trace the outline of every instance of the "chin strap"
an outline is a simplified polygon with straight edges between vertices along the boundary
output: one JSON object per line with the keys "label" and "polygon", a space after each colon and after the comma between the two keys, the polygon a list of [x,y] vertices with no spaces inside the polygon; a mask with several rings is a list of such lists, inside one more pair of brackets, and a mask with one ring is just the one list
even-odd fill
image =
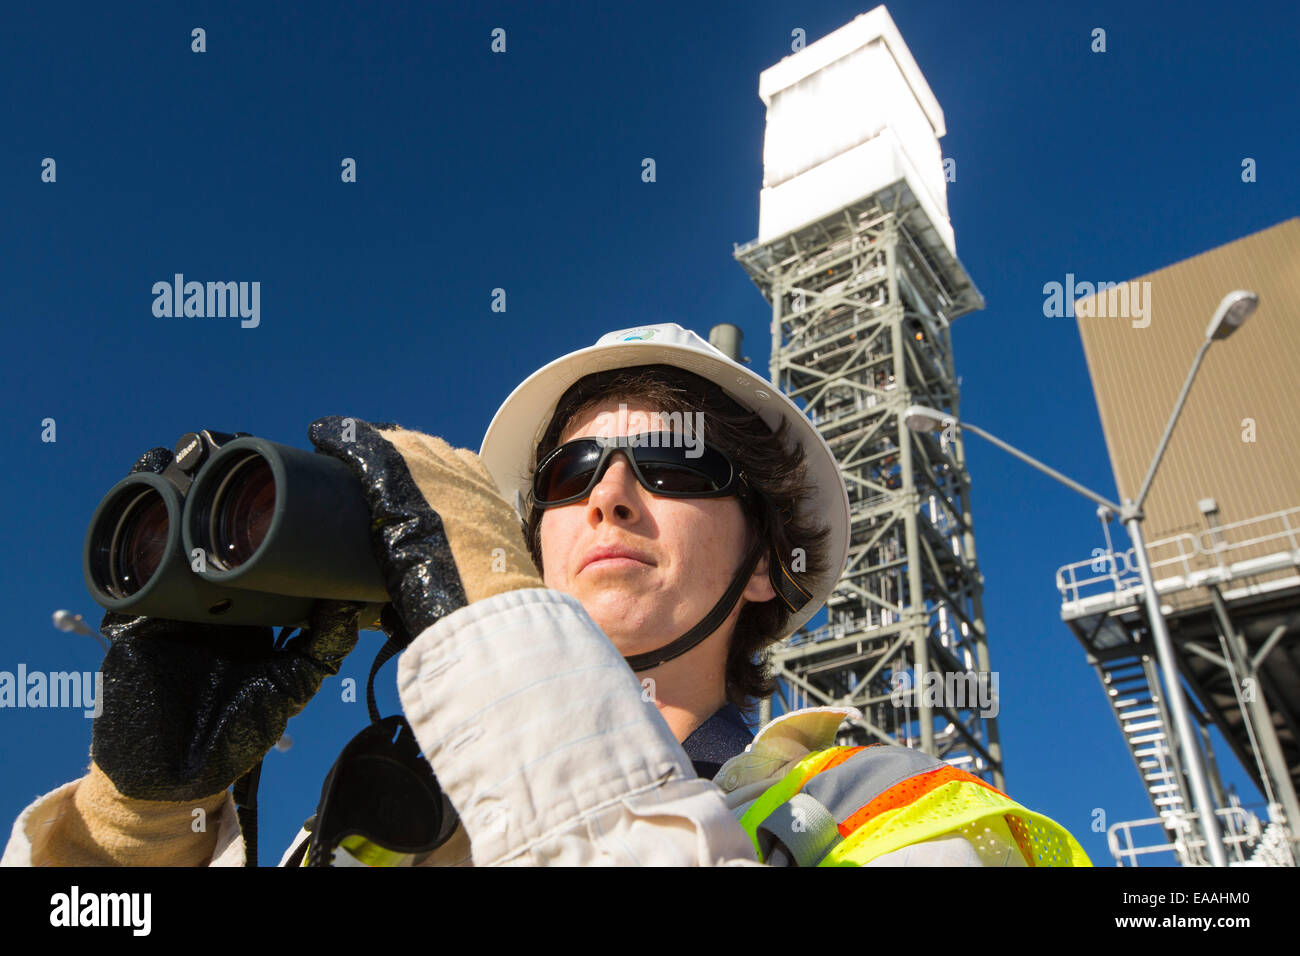
{"label": "chin strap", "polygon": [[[625,657],[632,670],[639,673],[662,664],[690,651],[713,633],[733,610],[756,566],[762,551],[763,541],[755,541],[728,589],[704,618],[684,635],[657,650]],[[769,562],[769,576],[777,595],[794,614],[810,601],[810,596],[793,578],[773,552]]]}

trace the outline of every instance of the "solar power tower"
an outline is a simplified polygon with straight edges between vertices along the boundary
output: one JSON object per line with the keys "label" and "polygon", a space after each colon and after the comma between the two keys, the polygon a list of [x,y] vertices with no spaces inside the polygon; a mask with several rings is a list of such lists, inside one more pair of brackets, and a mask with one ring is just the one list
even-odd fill
{"label": "solar power tower", "polygon": [[[983,306],[983,299],[957,258],[945,195],[956,165],[942,158],[938,140],[945,133],[943,113],[885,7],[880,6],[762,72],[758,92],[767,109],[758,237],[733,253],[772,306],[771,380],[805,409],[839,460],[851,503],[852,528],[849,558],[828,608],[827,625],[794,634],[775,654],[780,709],[847,704],[860,709],[864,718],[842,727],[841,743],[889,742],[922,749],[1001,787],[1002,763],[996,723],[996,683],[991,674],[961,435],[912,432],[901,414],[912,403],[959,413],[959,384],[954,369],[949,323]],[[762,704],[764,721],[774,714],[771,698]]]}

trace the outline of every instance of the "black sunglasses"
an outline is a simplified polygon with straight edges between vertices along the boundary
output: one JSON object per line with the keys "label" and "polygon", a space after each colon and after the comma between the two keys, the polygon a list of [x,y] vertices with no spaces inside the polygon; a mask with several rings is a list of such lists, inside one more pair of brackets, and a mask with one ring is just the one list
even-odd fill
{"label": "black sunglasses", "polygon": [[726,454],[708,443],[698,440],[689,448],[673,432],[651,432],[616,438],[579,438],[560,445],[541,460],[533,478],[533,503],[539,510],[585,500],[599,481],[615,452],[623,451],[639,484],[652,495],[675,498],[714,498],[734,495],[744,479]]}

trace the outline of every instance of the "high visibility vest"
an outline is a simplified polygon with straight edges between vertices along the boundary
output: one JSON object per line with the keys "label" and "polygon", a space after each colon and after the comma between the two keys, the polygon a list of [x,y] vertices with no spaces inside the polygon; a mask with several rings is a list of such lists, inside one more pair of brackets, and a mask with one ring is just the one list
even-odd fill
{"label": "high visibility vest", "polygon": [[1015,843],[1028,866],[1091,866],[1091,862],[1075,838],[1054,820],[1029,810],[974,775],[921,752],[898,746],[874,744],[863,747],[835,747],[811,753],[740,813],[740,821],[753,842],[760,862],[780,843],[799,866],[861,866],[886,853],[944,834],[960,834],[976,841],[986,835],[1001,837],[1004,845]]}

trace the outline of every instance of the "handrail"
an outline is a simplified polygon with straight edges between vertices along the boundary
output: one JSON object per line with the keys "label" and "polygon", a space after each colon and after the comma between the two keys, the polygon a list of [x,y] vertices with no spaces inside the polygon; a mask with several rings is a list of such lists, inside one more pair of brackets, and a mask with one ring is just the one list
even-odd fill
{"label": "handrail", "polygon": [[[1224,555],[1285,539],[1289,550],[1300,552],[1300,505],[1216,527],[1195,533],[1182,533],[1147,544],[1148,556],[1176,546],[1176,552],[1169,557],[1155,558],[1151,561],[1153,576],[1159,581],[1158,569],[1178,565],[1185,580],[1194,573],[1192,560],[1203,557],[1224,565]],[[1093,587],[1107,581],[1115,593],[1141,586],[1134,548],[1130,547],[1122,552],[1095,552],[1093,557],[1061,566],[1056,573],[1056,584],[1064,604],[1075,602],[1088,595],[1102,593],[1103,589]],[[1281,520],[1282,528],[1269,533],[1251,534],[1242,540],[1228,541],[1229,533]],[[1093,573],[1082,578],[1079,572],[1086,568]],[[1095,569],[1099,563],[1105,565],[1101,571]]]}
{"label": "handrail", "polygon": [[[1112,824],[1107,831],[1108,847],[1118,866],[1138,866],[1137,857],[1156,853],[1175,852],[1181,860],[1185,855],[1206,845],[1204,839],[1177,833],[1178,825],[1197,818],[1197,812],[1179,814],[1181,820],[1175,821],[1168,817],[1145,818]],[[1243,852],[1243,844],[1259,840],[1263,831],[1258,817],[1243,806],[1216,807],[1215,814],[1225,819],[1223,843],[1236,857],[1237,863],[1245,863],[1249,856]],[[1140,846],[1134,844],[1133,829],[1159,825],[1170,842]],[[1126,845],[1120,846],[1121,833]]]}

